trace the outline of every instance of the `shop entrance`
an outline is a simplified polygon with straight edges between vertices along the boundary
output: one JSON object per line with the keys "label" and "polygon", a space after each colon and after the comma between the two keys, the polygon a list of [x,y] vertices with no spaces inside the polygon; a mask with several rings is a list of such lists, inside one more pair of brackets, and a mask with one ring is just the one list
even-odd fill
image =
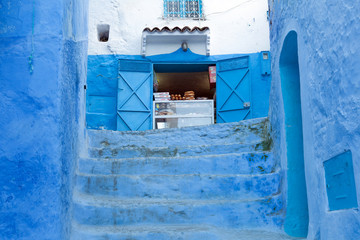
{"label": "shop entrance", "polygon": [[[249,56],[243,56],[234,58],[224,59],[213,62],[180,63],[176,64],[164,63],[154,63],[154,90],[161,93],[153,93],[159,97],[155,100],[153,118],[153,128],[166,128],[202,125],[240,121],[252,118],[251,93],[251,77],[249,60]],[[172,100],[171,104],[156,100]],[[182,100],[188,102],[177,102]]]}
{"label": "shop entrance", "polygon": [[216,116],[215,104],[216,99],[215,95],[216,89],[216,84],[211,82],[209,70],[215,70],[215,64],[208,63],[206,64],[154,64],[154,79],[153,126],[154,129],[170,128],[205,125],[211,124],[215,123]]}
{"label": "shop entrance", "polygon": [[[87,129],[103,129],[123,131],[140,131],[159,128],[193,126],[232,122],[267,116],[271,78],[267,69],[263,67],[265,61],[262,53],[209,56],[205,56],[192,53],[189,49],[185,52],[181,48],[178,51],[168,54],[145,57],[135,56],[122,56],[118,58],[111,56],[98,56],[90,58],[87,85],[87,107],[86,112]],[[167,100],[167,104],[156,105],[156,101]],[[169,95],[158,94],[157,99],[154,99],[154,94],[163,92]],[[209,82],[212,76],[217,82]],[[165,115],[168,120],[161,119]],[[156,122],[169,122],[158,124]]]}

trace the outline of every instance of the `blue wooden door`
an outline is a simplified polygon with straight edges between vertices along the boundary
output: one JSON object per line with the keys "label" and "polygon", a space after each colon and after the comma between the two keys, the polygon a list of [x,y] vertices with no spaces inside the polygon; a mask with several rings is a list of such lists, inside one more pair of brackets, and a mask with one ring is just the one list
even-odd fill
{"label": "blue wooden door", "polygon": [[217,62],[217,76],[216,97],[217,119],[217,123],[232,122],[240,121],[251,118],[251,79],[249,69],[249,56],[224,60]]}
{"label": "blue wooden door", "polygon": [[153,71],[152,63],[146,61],[124,60],[119,60],[119,75],[118,84],[117,107],[117,131],[137,131],[152,129],[152,113]]}

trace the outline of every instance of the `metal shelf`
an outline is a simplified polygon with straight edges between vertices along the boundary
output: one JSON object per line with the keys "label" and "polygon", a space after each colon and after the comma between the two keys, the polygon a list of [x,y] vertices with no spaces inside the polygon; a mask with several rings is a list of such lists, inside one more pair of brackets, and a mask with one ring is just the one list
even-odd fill
{"label": "metal shelf", "polygon": [[185,115],[179,115],[173,114],[175,115],[156,115],[155,118],[182,118],[197,118],[212,117],[212,115],[199,115],[201,114],[197,115],[198,114],[190,115],[191,114]]}

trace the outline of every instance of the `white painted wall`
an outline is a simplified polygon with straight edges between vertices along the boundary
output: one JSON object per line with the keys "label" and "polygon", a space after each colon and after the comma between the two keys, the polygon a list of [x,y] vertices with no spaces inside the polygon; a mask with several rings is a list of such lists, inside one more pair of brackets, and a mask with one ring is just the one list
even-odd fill
{"label": "white painted wall", "polygon": [[[143,29],[147,27],[157,27],[161,28],[167,26],[171,28],[177,26],[202,27],[206,26],[210,28],[210,55],[242,53],[251,53],[270,50],[269,31],[267,16],[267,0],[203,0],[203,8],[206,20],[167,20],[162,18],[163,14],[163,0],[90,0],[89,17],[89,55],[104,55],[109,54],[132,55],[139,55],[141,52],[141,38]],[[110,36],[108,42],[99,42],[97,36],[97,24],[110,24]]]}

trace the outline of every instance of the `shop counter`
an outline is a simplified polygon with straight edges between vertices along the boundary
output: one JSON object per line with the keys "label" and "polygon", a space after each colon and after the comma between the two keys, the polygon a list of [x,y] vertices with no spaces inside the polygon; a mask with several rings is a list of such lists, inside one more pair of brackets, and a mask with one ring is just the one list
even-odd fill
{"label": "shop counter", "polygon": [[194,126],[209,125],[214,123],[214,100],[178,100],[174,101],[173,100],[169,101],[153,101],[153,129],[174,128],[178,128],[190,126]]}

